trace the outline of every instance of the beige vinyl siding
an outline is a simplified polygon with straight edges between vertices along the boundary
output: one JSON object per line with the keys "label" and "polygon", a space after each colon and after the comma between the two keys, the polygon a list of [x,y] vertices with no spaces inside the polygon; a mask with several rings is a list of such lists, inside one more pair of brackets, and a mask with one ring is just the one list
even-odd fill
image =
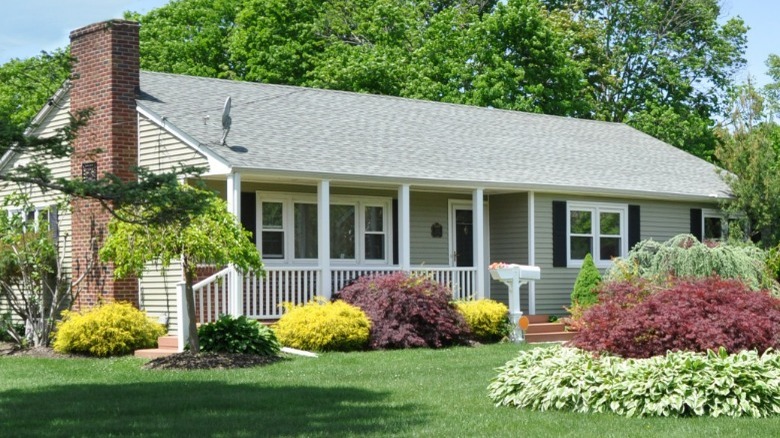
{"label": "beige vinyl siding", "polygon": [[[139,167],[143,167],[154,172],[165,172],[179,166],[192,166],[207,167],[208,161],[204,156],[145,117],[139,115],[139,150],[138,161]],[[167,315],[170,334],[175,334],[177,329],[176,312],[176,284],[181,281],[181,271],[179,261],[174,261],[164,273],[153,264],[148,265],[143,277],[139,281],[139,300],[141,308],[147,311],[150,316],[156,320],[163,318]]]}
{"label": "beige vinyl siding", "polygon": [[640,205],[640,234],[642,239],[666,240],[675,235],[690,232],[690,208],[717,208],[717,204],[672,202],[673,201],[654,201],[602,198],[547,194],[537,194],[535,208],[536,265],[541,268],[541,280],[536,282],[536,313],[541,314],[564,314],[563,306],[570,305],[570,293],[579,270],[575,268],[553,268],[552,263],[553,258],[552,227],[552,201],[582,201],[636,205]]}
{"label": "beige vinyl siding", "polygon": [[[449,228],[449,199],[469,199],[469,198],[446,194],[423,192],[411,192],[410,197],[410,253],[412,266],[450,266]],[[442,237],[431,237],[431,227],[435,222],[442,225]]]}
{"label": "beige vinyl siding", "polygon": [[[528,199],[526,193],[517,193],[515,194],[491,195],[489,199],[490,217],[490,257],[487,263],[498,262],[528,264]],[[494,280],[490,280],[490,298],[508,304],[508,289],[506,285]],[[528,287],[524,285],[521,289],[521,308],[523,312],[527,312],[528,298]]]}
{"label": "beige vinyl siding", "polygon": [[[58,130],[67,126],[70,121],[70,99],[66,98],[56,104],[60,106],[54,109],[40,122],[35,134],[43,138],[54,136]],[[22,188],[14,184],[0,183],[0,198],[4,198],[9,195],[22,189],[29,194],[31,203],[37,207],[45,207],[55,204],[62,199],[62,195],[55,191],[49,191],[44,194],[39,188],[30,186]],[[59,245],[64,267],[68,272],[72,264],[70,247],[71,227],[71,215],[68,206],[58,211]],[[71,173],[70,166],[70,161],[68,157],[57,159],[49,159],[45,160],[54,178],[69,178]],[[9,162],[3,172],[14,167],[15,165],[29,163],[31,156],[27,155],[19,155]]]}
{"label": "beige vinyl siding", "polygon": [[[171,265],[163,272],[159,265],[152,263],[148,263],[144,272],[143,278],[139,282],[139,292],[142,311],[145,310],[153,319],[163,323],[168,322],[169,334],[177,334],[177,329],[176,286],[181,281],[181,266],[179,261],[172,261]],[[167,289],[168,293],[164,293]]]}
{"label": "beige vinyl siding", "polygon": [[170,171],[173,167],[190,166],[207,167],[208,161],[204,156],[145,117],[139,115],[139,148],[138,165],[154,172],[161,172]]}

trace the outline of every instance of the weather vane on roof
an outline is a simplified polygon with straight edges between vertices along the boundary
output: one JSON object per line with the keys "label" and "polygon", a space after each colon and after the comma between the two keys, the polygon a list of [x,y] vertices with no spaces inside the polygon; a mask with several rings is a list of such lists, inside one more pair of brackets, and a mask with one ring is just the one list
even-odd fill
{"label": "weather vane on roof", "polygon": [[226,140],[229,133],[232,121],[230,114],[232,101],[230,96],[228,97],[224,105],[222,116],[222,122],[223,132],[221,140],[221,145],[224,146],[226,145]]}

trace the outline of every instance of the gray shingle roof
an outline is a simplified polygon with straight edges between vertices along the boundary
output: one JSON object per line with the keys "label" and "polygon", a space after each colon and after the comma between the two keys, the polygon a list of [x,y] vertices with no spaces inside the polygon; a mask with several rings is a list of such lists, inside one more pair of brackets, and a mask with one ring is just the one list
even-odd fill
{"label": "gray shingle roof", "polygon": [[[137,103],[180,129],[235,167],[268,170],[343,175],[359,177],[470,184],[486,187],[510,187],[544,190],[575,191],[656,197],[708,198],[714,195],[724,196],[728,189],[716,172],[716,167],[626,125],[460,105],[345,92],[141,72],[142,96]],[[229,95],[232,99],[232,127],[225,147],[220,145],[222,106]]]}

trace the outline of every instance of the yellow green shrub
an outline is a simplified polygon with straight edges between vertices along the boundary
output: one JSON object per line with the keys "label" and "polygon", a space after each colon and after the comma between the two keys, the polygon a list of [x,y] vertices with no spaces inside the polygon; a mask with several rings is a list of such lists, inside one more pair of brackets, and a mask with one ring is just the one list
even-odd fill
{"label": "yellow green shrub", "polygon": [[62,320],[57,326],[53,347],[57,351],[65,353],[78,353],[101,357],[128,354],[137,349],[156,347],[157,338],[167,333],[164,326],[150,319],[145,312],[139,310],[129,303],[116,303],[104,304],[81,313],[64,311]]}
{"label": "yellow green shrub", "polygon": [[369,339],[370,329],[370,321],[362,310],[343,301],[328,302],[321,298],[316,298],[305,305],[295,306],[289,303],[284,304],[286,311],[273,329],[282,345],[298,349],[320,351],[347,351],[360,350],[365,348]]}
{"label": "yellow green shrub", "polygon": [[455,304],[456,308],[463,316],[471,330],[473,336],[478,340],[484,342],[490,342],[500,340],[509,334],[510,326],[508,315],[508,307],[504,304],[493,300],[485,299],[480,300],[464,301],[457,301]]}

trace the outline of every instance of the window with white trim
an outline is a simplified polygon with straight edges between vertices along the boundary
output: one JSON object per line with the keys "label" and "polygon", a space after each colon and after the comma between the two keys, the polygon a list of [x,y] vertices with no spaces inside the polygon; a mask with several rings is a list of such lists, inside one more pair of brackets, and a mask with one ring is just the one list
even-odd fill
{"label": "window with white trim", "polygon": [[568,265],[572,267],[579,267],[589,252],[592,256],[597,267],[610,267],[612,258],[624,256],[628,251],[628,209],[626,205],[618,204],[588,203],[582,202],[569,202],[567,206],[567,243]]}
{"label": "window with white trim", "polygon": [[9,217],[15,214],[24,215],[23,219],[26,227],[28,224],[32,224],[35,231],[38,231],[39,225],[43,220],[47,223],[49,231],[55,239],[58,237],[58,213],[56,205],[50,205],[48,206],[43,206],[35,207],[26,211],[20,208],[11,208],[6,211]]}
{"label": "window with white trim", "polygon": [[727,223],[721,214],[716,210],[712,210],[702,209],[702,233],[703,240],[718,241],[722,241],[726,237],[727,227]]}
{"label": "window with white trim", "polygon": [[[388,264],[392,258],[389,252],[390,244],[390,211],[391,200],[387,198],[364,198],[340,196],[331,196],[330,213],[330,256],[334,263],[357,264]],[[297,194],[259,193],[258,198],[258,223],[261,235],[257,246],[266,261],[300,262],[313,261],[318,258],[318,210],[315,198],[311,195]]]}

